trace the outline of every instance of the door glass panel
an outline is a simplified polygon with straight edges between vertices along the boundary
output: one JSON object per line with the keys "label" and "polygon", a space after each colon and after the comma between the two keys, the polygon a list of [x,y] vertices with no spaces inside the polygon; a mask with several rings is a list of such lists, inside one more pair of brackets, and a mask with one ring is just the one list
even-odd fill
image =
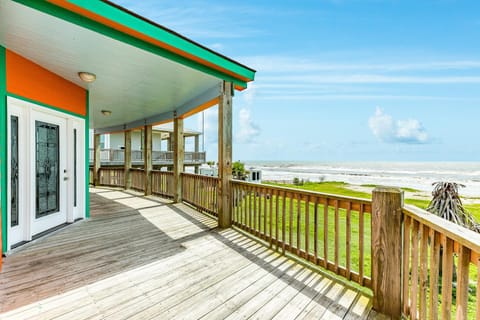
{"label": "door glass panel", "polygon": [[11,182],[11,202],[10,206],[11,210],[11,225],[12,227],[20,225],[19,224],[18,199],[19,192],[18,177],[18,116],[11,116],[11,161],[10,166]]}
{"label": "door glass panel", "polygon": [[36,219],[59,211],[59,126],[39,121],[36,121]]}

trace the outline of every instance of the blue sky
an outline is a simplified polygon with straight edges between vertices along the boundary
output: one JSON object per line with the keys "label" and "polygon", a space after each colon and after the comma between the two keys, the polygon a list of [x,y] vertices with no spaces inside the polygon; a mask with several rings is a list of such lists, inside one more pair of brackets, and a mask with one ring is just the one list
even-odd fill
{"label": "blue sky", "polygon": [[[147,1],[117,0],[115,2],[257,70],[256,81],[245,91],[234,97],[234,160],[376,161],[480,161],[480,2],[444,0],[432,1],[379,0],[245,1]],[[205,113],[207,158],[216,158],[216,112],[214,108]],[[186,120],[186,127],[201,130],[201,121],[198,116]]]}

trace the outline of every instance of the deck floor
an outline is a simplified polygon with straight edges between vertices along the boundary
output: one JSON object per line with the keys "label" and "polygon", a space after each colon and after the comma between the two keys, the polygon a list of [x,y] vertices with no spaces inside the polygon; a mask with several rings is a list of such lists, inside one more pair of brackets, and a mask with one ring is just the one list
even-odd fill
{"label": "deck floor", "polygon": [[233,229],[215,230],[216,221],[183,204],[172,204],[159,198],[134,196],[130,193],[106,189],[91,189],[91,220],[78,222],[22,247],[4,260],[3,270],[0,274],[0,319],[207,319],[363,319],[376,317],[371,310],[371,298],[335,279],[314,271],[273,251]]}

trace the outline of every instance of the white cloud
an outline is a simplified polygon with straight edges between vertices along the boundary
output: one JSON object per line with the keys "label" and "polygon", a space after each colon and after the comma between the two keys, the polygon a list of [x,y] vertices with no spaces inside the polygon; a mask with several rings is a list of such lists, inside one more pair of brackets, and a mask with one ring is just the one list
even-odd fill
{"label": "white cloud", "polygon": [[384,113],[383,109],[377,107],[374,115],[369,118],[369,126],[373,134],[381,141],[389,143],[397,143],[418,144],[427,143],[429,138],[427,133],[420,121],[416,119],[398,120],[395,121],[390,115]]}
{"label": "white cloud", "polygon": [[250,110],[245,108],[241,108],[239,112],[239,128],[236,134],[236,140],[240,143],[250,143],[255,142],[255,138],[260,134],[260,129],[257,124],[255,124],[252,118]]}
{"label": "white cloud", "polygon": [[205,142],[208,146],[209,143],[218,143],[218,106],[214,106],[214,107],[206,109],[203,114],[198,117],[198,126],[199,130],[203,129],[205,138]]}

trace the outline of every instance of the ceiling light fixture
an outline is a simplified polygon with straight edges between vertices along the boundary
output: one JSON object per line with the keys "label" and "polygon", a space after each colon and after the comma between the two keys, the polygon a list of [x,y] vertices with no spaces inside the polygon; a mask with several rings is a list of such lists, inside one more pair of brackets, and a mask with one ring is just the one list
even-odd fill
{"label": "ceiling light fixture", "polygon": [[92,73],[86,72],[78,72],[78,75],[82,81],[89,83],[94,82],[96,79],[96,75]]}
{"label": "ceiling light fixture", "polygon": [[110,116],[112,113],[112,111],[108,110],[101,110],[102,115],[106,116]]}

